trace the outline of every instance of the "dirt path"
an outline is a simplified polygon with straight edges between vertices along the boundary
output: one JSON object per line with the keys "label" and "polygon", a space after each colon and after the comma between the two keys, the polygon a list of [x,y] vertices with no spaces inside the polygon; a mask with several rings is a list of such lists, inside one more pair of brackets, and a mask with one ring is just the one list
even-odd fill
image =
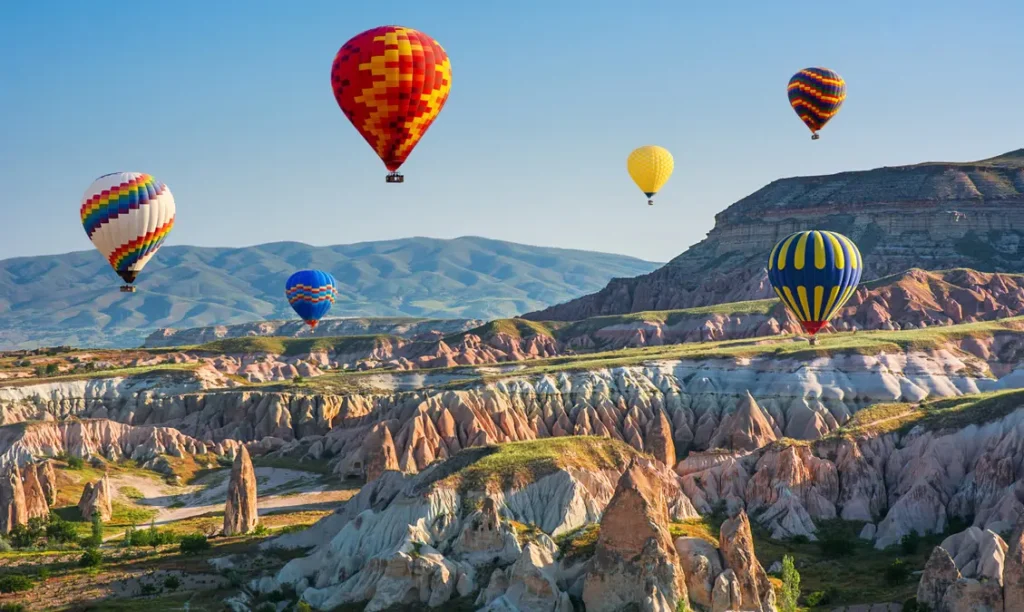
{"label": "dirt path", "polygon": [[[111,477],[111,484],[123,501],[134,503],[137,507],[157,509],[157,513],[153,520],[154,525],[166,525],[213,512],[223,511],[227,493],[230,469],[226,468],[206,475],[194,484],[186,486],[171,486],[155,478],[129,474]],[[353,489],[337,485],[324,484],[322,476],[311,472],[269,467],[258,467],[254,469],[257,481],[257,507],[259,516],[273,513],[312,510],[333,509],[354,495]],[[129,500],[120,492],[123,487],[131,487],[140,492],[143,498]],[[123,537],[123,530],[104,537],[105,541]]]}

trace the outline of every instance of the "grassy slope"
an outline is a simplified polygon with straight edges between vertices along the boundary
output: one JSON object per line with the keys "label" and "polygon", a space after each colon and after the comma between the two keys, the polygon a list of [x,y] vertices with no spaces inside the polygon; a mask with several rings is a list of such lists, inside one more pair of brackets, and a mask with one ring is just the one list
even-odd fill
{"label": "grassy slope", "polygon": [[379,341],[403,342],[400,337],[382,334],[378,335],[308,338],[274,337],[244,337],[223,339],[201,345],[188,347],[177,347],[177,350],[187,350],[195,352],[218,354],[257,354],[261,353],[281,355],[302,355],[318,351],[343,352],[365,351],[372,350]]}

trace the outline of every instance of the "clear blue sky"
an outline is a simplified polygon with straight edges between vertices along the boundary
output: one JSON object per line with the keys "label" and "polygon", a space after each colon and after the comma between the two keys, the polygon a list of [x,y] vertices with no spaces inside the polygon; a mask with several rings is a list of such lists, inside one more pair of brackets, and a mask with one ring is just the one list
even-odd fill
{"label": "clear blue sky", "polygon": [[[0,258],[91,249],[77,216],[82,191],[99,175],[122,170],[149,172],[170,186],[178,204],[178,221],[167,243],[233,247],[287,239],[322,245],[413,236],[478,235],[526,243],[617,252],[665,262],[705,236],[719,210],[777,178],[927,161],[980,159],[1024,146],[1021,25],[1024,5],[1020,0],[985,0],[973,8],[960,1],[712,2],[621,0],[488,2],[191,0],[121,2],[38,0],[2,3],[0,23]],[[421,29],[438,40],[452,58],[453,86],[447,106],[402,169],[407,183],[386,185],[384,166],[336,107],[328,80],[336,50],[355,33],[386,23]],[[787,104],[785,85],[796,69],[818,65],[830,67],[847,79],[849,98],[815,143]],[[633,147],[659,143],[675,154],[676,172],[651,208],[627,175],[624,160]]]}

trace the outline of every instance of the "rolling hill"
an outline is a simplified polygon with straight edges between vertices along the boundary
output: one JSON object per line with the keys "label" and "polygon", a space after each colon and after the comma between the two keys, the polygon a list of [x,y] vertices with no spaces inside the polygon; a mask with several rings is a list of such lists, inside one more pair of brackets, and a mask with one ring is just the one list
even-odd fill
{"label": "rolling hill", "polygon": [[660,265],[621,255],[523,245],[476,237],[463,237],[447,240],[417,237],[405,239],[318,247],[288,241],[240,248],[165,247],[141,275],[136,295],[118,292],[120,282],[98,252],[92,250],[58,255],[0,260],[0,348],[24,348],[61,344],[101,347],[137,346],[156,328],[202,326],[295,318],[282,293],[287,275],[300,268],[315,267],[330,271],[340,283],[340,297],[331,312],[331,316],[460,318],[487,319],[511,316],[571,299],[598,290],[613,278],[634,276],[652,271]]}

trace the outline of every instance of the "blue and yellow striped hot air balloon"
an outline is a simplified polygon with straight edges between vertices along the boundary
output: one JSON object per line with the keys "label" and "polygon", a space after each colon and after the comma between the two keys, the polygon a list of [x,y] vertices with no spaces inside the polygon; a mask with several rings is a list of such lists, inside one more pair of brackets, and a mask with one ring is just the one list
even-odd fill
{"label": "blue and yellow striped hot air balloon", "polygon": [[813,336],[825,325],[853,294],[861,278],[863,263],[859,250],[849,238],[835,232],[812,230],[794,233],[777,243],[771,252],[768,263],[769,279],[776,293],[788,309],[793,312],[805,330]]}
{"label": "blue and yellow striped hot air balloon", "polygon": [[337,282],[331,274],[318,270],[301,270],[291,275],[285,284],[286,296],[293,309],[311,328],[315,328],[319,320],[329,311],[337,296]]}
{"label": "blue and yellow striped hot air balloon", "polygon": [[827,122],[838,113],[846,97],[846,83],[840,75],[827,68],[816,67],[804,69],[793,75],[788,84],[787,91],[790,104],[799,117],[812,133],[812,140],[816,140],[820,137],[817,132],[822,129]]}

